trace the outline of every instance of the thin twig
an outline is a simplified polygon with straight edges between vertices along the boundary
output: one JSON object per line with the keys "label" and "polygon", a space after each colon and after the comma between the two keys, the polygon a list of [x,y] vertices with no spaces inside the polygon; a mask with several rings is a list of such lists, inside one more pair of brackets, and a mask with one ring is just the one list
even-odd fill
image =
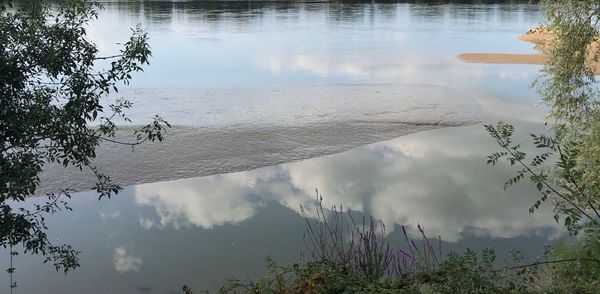
{"label": "thin twig", "polygon": [[492,270],[491,272],[499,272],[507,269],[509,270],[513,270],[525,268],[530,267],[547,264],[552,264],[570,262],[584,261],[595,262],[600,264],[600,260],[596,259],[588,258],[572,258],[570,259],[556,260],[542,261],[538,261],[533,263],[517,266],[510,267],[505,269]]}
{"label": "thin twig", "polygon": [[117,54],[119,55],[106,56],[96,57],[93,59],[98,60],[103,60],[116,58],[121,57],[124,55],[122,54]]}

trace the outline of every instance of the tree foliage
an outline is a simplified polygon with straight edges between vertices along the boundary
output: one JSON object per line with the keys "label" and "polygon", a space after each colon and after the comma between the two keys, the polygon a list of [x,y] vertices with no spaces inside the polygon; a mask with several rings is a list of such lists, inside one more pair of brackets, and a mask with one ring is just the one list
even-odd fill
{"label": "tree foliage", "polygon": [[600,55],[600,2],[591,0],[582,1],[568,0],[542,1],[547,13],[547,28],[554,36],[547,48],[549,58],[535,85],[542,99],[550,108],[548,115],[549,125],[554,135],[531,135],[533,143],[540,152],[530,157],[521,151],[520,145],[512,142],[514,126],[500,122],[495,126],[489,125],[485,127],[501,148],[501,151],[494,153],[488,157],[488,163],[495,164],[502,158],[519,168],[515,177],[507,180],[505,188],[527,177],[537,188],[541,195],[529,211],[533,213],[544,202],[550,199],[553,205],[556,221],[562,218],[569,231],[574,234],[585,228],[600,230],[600,112],[598,86],[594,70]]}
{"label": "tree foliage", "polygon": [[[158,116],[149,124],[134,132],[131,143],[114,140],[118,127],[115,121],[119,119],[128,121],[124,111],[132,106],[127,100],[116,100],[107,105],[102,103],[117,93],[119,85],[128,84],[133,73],[141,71],[143,66],[148,64],[151,53],[147,35],[139,26],[133,29],[131,36],[122,46],[118,55],[110,56],[100,56],[96,45],[86,37],[88,24],[98,17],[97,10],[101,7],[83,0],[65,0],[51,3],[41,1],[0,1],[0,225],[0,246],[10,248],[11,256],[18,254],[18,247],[23,253],[41,254],[58,270],[67,271],[79,266],[76,250],[67,244],[53,244],[47,236],[44,216],[63,210],[70,210],[67,201],[72,191],[66,187],[61,191],[47,196],[49,200],[30,209],[18,208],[15,204],[35,195],[40,182],[40,175],[45,165],[55,164],[89,170],[98,178],[95,188],[100,198],[110,197],[122,189],[92,163],[97,149],[103,141],[110,141],[133,146],[148,141],[161,141],[168,124]],[[11,265],[10,274],[14,271]]]}

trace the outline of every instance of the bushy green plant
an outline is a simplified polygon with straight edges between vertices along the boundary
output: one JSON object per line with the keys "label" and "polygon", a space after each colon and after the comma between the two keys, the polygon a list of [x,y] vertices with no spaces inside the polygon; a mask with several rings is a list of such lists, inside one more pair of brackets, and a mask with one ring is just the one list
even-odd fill
{"label": "bushy green plant", "polygon": [[549,259],[556,260],[575,261],[577,262],[569,262],[553,263],[546,266],[544,268],[548,278],[544,281],[548,288],[552,289],[551,293],[564,293],[569,292],[576,293],[600,293],[600,260],[597,259],[600,255],[600,232],[596,231],[587,231],[583,235],[576,239],[566,237],[554,243],[547,254]]}
{"label": "bushy green plant", "polygon": [[282,267],[269,260],[268,265],[269,273],[257,281],[250,281],[230,280],[228,285],[222,288],[218,293],[259,293],[263,294],[288,293],[322,293],[326,294],[349,293],[480,293],[543,293],[532,286],[537,276],[537,271],[535,267],[493,269],[495,254],[492,249],[485,249],[480,257],[471,249],[462,254],[450,253],[438,269],[418,271],[399,275],[388,276],[375,280],[369,279],[362,275],[349,272],[345,265],[326,260],[296,264],[291,267]]}
{"label": "bushy green plant", "polygon": [[[514,126],[500,122],[495,126],[486,124],[486,129],[502,149],[488,156],[488,164],[496,165],[501,159],[505,159],[510,165],[518,167],[517,174],[506,181],[504,188],[506,189],[526,178],[535,185],[540,194],[540,198],[530,207],[529,212],[533,213],[540,208],[542,203],[550,199],[553,205],[555,219],[557,223],[562,216],[564,224],[572,234],[576,234],[583,228],[598,228],[600,217],[600,197],[595,194],[590,194],[590,188],[584,185],[582,178],[586,175],[578,170],[578,163],[581,159],[579,146],[577,142],[559,137],[554,137],[546,135],[531,135],[533,142],[540,152],[529,159],[526,153],[521,150],[521,145],[513,142]],[[552,169],[544,165],[551,157],[556,161]]]}

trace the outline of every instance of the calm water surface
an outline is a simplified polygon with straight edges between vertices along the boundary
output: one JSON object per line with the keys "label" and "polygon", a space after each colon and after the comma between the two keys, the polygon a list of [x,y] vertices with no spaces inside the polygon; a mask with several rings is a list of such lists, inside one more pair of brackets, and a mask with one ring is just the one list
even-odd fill
{"label": "calm water surface", "polygon": [[[271,256],[282,264],[298,261],[303,248],[302,235],[304,224],[299,212],[299,205],[311,203],[317,189],[322,193],[326,206],[342,204],[359,214],[371,215],[391,226],[405,224],[413,228],[419,223],[433,236],[441,235],[444,250],[492,246],[502,253],[510,248],[521,250],[531,259],[541,252],[542,246],[561,234],[548,210],[529,216],[527,209],[535,198],[535,188],[522,184],[507,192],[502,189],[503,180],[513,174],[509,168],[490,168],[485,165],[485,156],[496,148],[480,124],[469,126],[431,130],[352,149],[343,153],[240,172],[130,186],[113,199],[99,202],[93,192],[78,193],[72,200],[73,212],[49,217],[48,223],[56,242],[67,242],[81,250],[81,268],[65,277],[40,263],[41,257],[20,256],[16,258],[18,293],[109,293],[176,293],[184,283],[196,290],[214,290],[229,278],[256,278],[263,273],[264,257]],[[139,22],[148,30],[154,54],[151,66],[134,80],[133,89],[174,88],[183,89],[350,84],[424,84],[450,87],[473,98],[481,107],[486,121],[508,120],[516,123],[522,131],[517,135],[526,141],[528,132],[543,131],[543,109],[534,107],[538,99],[529,86],[540,68],[534,66],[461,64],[456,54],[467,52],[532,53],[530,45],[517,40],[517,36],[542,20],[537,7],[527,4],[447,5],[395,4],[261,3],[107,2],[99,20],[90,29],[90,35],[104,53],[111,54],[112,44],[127,39],[128,28]],[[151,100],[159,114],[163,102]],[[399,240],[398,229],[390,233],[391,240]],[[0,283],[8,286],[8,275],[3,275]],[[26,205],[32,205],[42,199],[33,199]],[[7,264],[5,253],[1,260]]]}

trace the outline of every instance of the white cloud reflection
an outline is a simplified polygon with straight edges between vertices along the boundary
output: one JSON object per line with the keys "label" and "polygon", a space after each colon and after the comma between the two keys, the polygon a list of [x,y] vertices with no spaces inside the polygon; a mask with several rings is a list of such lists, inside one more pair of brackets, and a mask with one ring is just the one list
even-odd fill
{"label": "white cloud reflection", "polygon": [[[407,83],[449,85],[454,87],[467,86],[473,86],[473,81],[482,81],[487,77],[491,77],[492,73],[485,72],[486,65],[463,64],[453,56],[445,56],[408,50],[401,50],[397,52],[390,50],[377,50],[365,54],[359,51],[352,54],[348,54],[329,52],[303,53],[289,52],[277,52],[264,56],[259,56],[256,62],[257,68],[279,74],[290,72],[303,71],[319,77],[347,77],[362,80],[373,80],[379,82]],[[528,79],[527,73],[512,71],[504,71],[505,75],[501,78],[508,78],[510,73],[510,79]]]}
{"label": "white cloud reflection", "polygon": [[107,220],[113,220],[118,218],[121,216],[119,210],[112,210],[108,212],[100,212],[100,214],[99,214],[101,219],[106,221]]}
{"label": "white cloud reflection", "polygon": [[172,225],[177,229],[183,226],[194,225],[208,230],[214,226],[229,223],[236,223],[246,220],[254,215],[257,203],[248,199],[247,192],[253,189],[258,181],[262,181],[263,175],[267,181],[271,175],[265,169],[267,173],[261,174],[246,172],[237,173],[201,178],[196,178],[157,183],[147,184],[136,186],[135,197],[136,203],[140,205],[149,205],[154,207],[159,218],[158,223],[148,218],[140,217],[140,224],[147,229],[154,227],[163,227],[167,225]]}
{"label": "white cloud reflection", "polygon": [[[550,211],[542,211],[532,216],[528,214],[528,208],[535,199],[536,192],[527,185],[519,185],[508,193],[502,190],[503,180],[512,174],[509,169],[485,167],[485,156],[493,146],[482,130],[481,125],[456,129],[445,129],[411,135],[393,140],[351,150],[345,153],[250,171],[216,176],[142,185],[136,188],[136,202],[140,205],[153,207],[158,217],[157,224],[178,228],[184,225],[192,225],[207,229],[220,225],[238,223],[253,217],[258,207],[274,201],[298,213],[301,205],[307,205],[315,199],[315,188],[324,195],[324,206],[341,205],[356,211],[365,212],[389,224],[423,225],[429,234],[440,235],[447,241],[458,241],[467,235],[507,238],[535,233],[544,228],[557,228]],[[143,227],[149,227],[149,215],[140,220]]]}
{"label": "white cloud reflection", "polygon": [[128,254],[123,246],[120,246],[115,249],[114,260],[114,265],[116,270],[121,273],[132,271],[139,271],[142,265],[142,259],[138,257]]}
{"label": "white cloud reflection", "polygon": [[[457,57],[444,53],[425,52],[422,48],[414,49],[403,48],[398,50],[369,50],[367,55],[362,51],[341,52],[317,51],[308,53],[289,51],[268,52],[273,54],[257,57],[256,67],[281,75],[294,72],[305,72],[323,78],[339,78],[362,82],[402,84],[426,84],[450,86],[476,99],[490,115],[507,120],[522,120],[542,122],[544,110],[534,109],[535,112],[543,115],[531,115],[532,107],[538,99],[534,90],[529,88],[532,78],[538,74],[539,67],[528,65],[504,65],[468,64],[460,61]],[[525,98],[519,100],[502,97],[502,91],[510,91],[510,96]]]}

